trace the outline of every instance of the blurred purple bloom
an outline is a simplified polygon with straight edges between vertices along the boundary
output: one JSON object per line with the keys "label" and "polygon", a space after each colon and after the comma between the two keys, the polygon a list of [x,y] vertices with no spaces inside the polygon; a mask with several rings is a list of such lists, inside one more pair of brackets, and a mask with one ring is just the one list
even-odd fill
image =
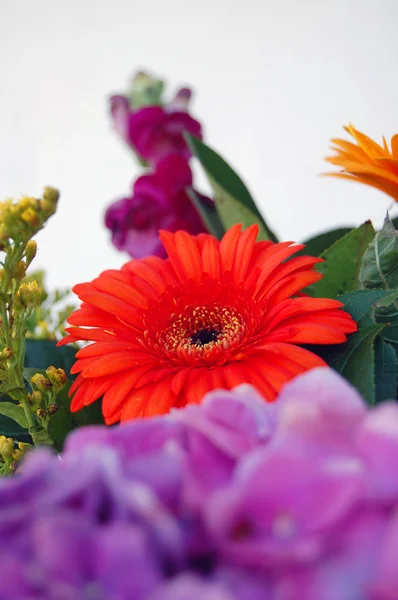
{"label": "blurred purple bloom", "polygon": [[139,156],[150,164],[155,165],[160,159],[169,154],[177,153],[187,161],[191,154],[183,135],[184,131],[202,139],[202,129],[200,123],[188,114],[187,110],[192,93],[189,88],[181,88],[171,102],[165,107],[156,105],[133,109],[129,105],[129,101],[125,96],[115,95],[110,98],[110,110],[114,128],[120,137],[132,147]]}
{"label": "blurred purple bloom", "polygon": [[111,116],[113,121],[114,129],[118,134],[124,141],[128,142],[128,120],[130,112],[129,104],[128,100],[125,96],[119,95],[115,95],[110,98],[110,108]]}
{"label": "blurred purple bloom", "polygon": [[276,403],[267,405],[250,386],[210,393],[201,405],[176,410],[167,416],[132,421],[116,428],[85,427],[70,434],[61,460],[45,450],[36,451],[25,461],[20,474],[0,482],[0,520],[2,581],[0,587],[0,600],[314,600],[396,600],[398,596],[398,572],[396,568],[398,541],[397,451],[398,408],[390,402],[369,410],[352,387],[329,369],[321,368],[305,373],[286,385]]}
{"label": "blurred purple bloom", "polygon": [[192,97],[192,89],[184,87],[179,89],[175,95],[171,102],[168,103],[167,108],[168,112],[179,111],[187,111],[189,106],[190,101]]}
{"label": "blurred purple bloom", "polygon": [[[131,257],[139,259],[149,255],[165,257],[165,251],[159,239],[159,229],[165,229],[169,231],[185,230],[194,235],[206,231],[204,224],[197,211],[192,204],[184,188],[192,185],[192,173],[186,161],[177,154],[170,154],[160,160],[154,172],[139,177],[134,184],[132,195],[115,202],[108,207],[105,216],[105,224],[112,232],[112,240],[117,249],[128,252]],[[206,202],[212,204],[210,199],[202,199]]]}
{"label": "blurred purple bloom", "polygon": [[184,131],[202,139],[202,131],[200,123],[194,119],[185,110],[168,110],[159,106],[151,106],[142,108],[130,114],[128,120],[128,140],[139,155],[151,164],[155,164],[159,159],[171,153],[177,153],[187,160],[191,154],[183,135]]}

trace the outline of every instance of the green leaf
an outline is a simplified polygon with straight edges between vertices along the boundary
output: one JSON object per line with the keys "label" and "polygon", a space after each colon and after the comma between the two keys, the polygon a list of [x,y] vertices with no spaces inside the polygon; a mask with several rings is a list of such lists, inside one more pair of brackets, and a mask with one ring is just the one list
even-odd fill
{"label": "green leaf", "polygon": [[381,333],[386,326],[383,324],[375,324],[368,327],[364,327],[349,337],[347,343],[336,346],[328,346],[323,348],[317,347],[317,353],[334,369],[348,380],[351,384],[357,388],[369,404],[374,404],[376,400],[376,394],[375,377],[376,377],[374,344],[375,340]]}
{"label": "green leaf", "polygon": [[376,320],[374,315],[376,304],[382,301],[384,297],[389,296],[390,293],[383,290],[355,290],[357,291],[347,293],[337,297],[337,300],[341,301],[344,305],[344,309],[350,314],[357,323],[363,326],[369,326],[375,324]]}
{"label": "green leaf", "polygon": [[37,431],[29,430],[29,432],[32,438],[33,442],[35,446],[42,445],[48,445],[52,446],[53,444],[53,440],[48,433],[44,428],[39,428]]}
{"label": "green leaf", "polygon": [[363,254],[374,236],[374,230],[370,220],[359,227],[351,231],[336,242],[321,255],[325,262],[318,264],[317,269],[324,274],[324,278],[314,284],[309,288],[312,294],[318,297],[328,297],[333,298],[344,293],[352,291],[358,288],[358,274]]}
{"label": "green leaf", "polygon": [[375,401],[379,402],[390,399],[395,399],[397,396],[397,356],[392,346],[380,338],[375,339],[375,383],[376,387],[375,394]]}
{"label": "green leaf", "polygon": [[389,289],[398,287],[398,232],[394,227],[387,214],[383,227],[374,237],[363,256],[359,276],[360,286],[364,289]]}
{"label": "green leaf", "polygon": [[44,369],[50,366],[64,369],[68,375],[75,360],[76,349],[70,346],[57,347],[57,342],[52,340],[34,340],[28,339],[26,342],[26,352],[24,366],[27,368],[32,368],[37,370]]}
{"label": "green leaf", "polygon": [[27,429],[28,425],[25,414],[23,408],[14,403],[5,401],[0,401],[0,414],[1,414],[11,419],[20,425],[21,428]]}
{"label": "green leaf", "polygon": [[398,344],[398,310],[397,305],[393,304],[389,307],[383,307],[375,309],[375,318],[378,323],[382,323],[386,325],[386,329],[383,336],[386,341],[393,342],[394,344]]}
{"label": "green leaf", "polygon": [[68,379],[65,386],[57,396],[56,402],[58,409],[50,419],[49,426],[49,433],[54,441],[56,450],[61,452],[65,439],[69,432],[77,427],[92,424],[104,424],[101,408],[101,401],[98,401],[76,412],[72,413],[70,409],[71,399],[68,395],[69,390],[72,382]]}
{"label": "green leaf", "polygon": [[312,237],[302,242],[306,247],[302,250],[298,252],[295,256],[302,255],[308,255],[318,257],[332,245],[347,234],[351,232],[355,228],[349,227],[351,228],[342,228],[334,229]]}
{"label": "green leaf", "polygon": [[243,229],[255,223],[259,225],[259,240],[267,240],[278,241],[275,235],[269,228],[257,207],[247,188],[241,179],[225,161],[213,150],[191,135],[184,134],[192,152],[199,160],[207,175],[214,193],[215,205],[225,230],[238,223],[242,223]]}
{"label": "green leaf", "polygon": [[391,304],[394,304],[398,298],[398,290],[387,290],[383,291],[384,295],[376,302],[375,303],[376,308],[387,308],[391,306]]}
{"label": "green leaf", "polygon": [[225,232],[221,221],[216,209],[209,206],[202,201],[196,191],[192,188],[187,188],[186,191],[192,203],[200,215],[202,220],[204,224],[207,228],[208,232],[213,235],[220,240],[223,236]]}

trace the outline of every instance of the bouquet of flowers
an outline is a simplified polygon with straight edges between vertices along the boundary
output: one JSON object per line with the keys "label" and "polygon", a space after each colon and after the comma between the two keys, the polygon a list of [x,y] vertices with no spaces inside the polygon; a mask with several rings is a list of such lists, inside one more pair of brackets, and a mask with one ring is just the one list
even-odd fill
{"label": "bouquet of flowers", "polygon": [[[164,99],[164,82],[139,72],[127,94],[110,97],[110,111],[115,129],[145,170],[135,182],[131,194],[110,205],[104,218],[115,246],[132,257],[119,269],[102,271],[92,282],[77,283],[72,290],[81,303],[64,306],[55,314],[53,304],[65,299],[66,291],[47,294],[41,273],[28,273],[36,252],[34,237],[55,211],[60,194],[48,187],[41,198],[7,200],[0,204],[0,242],[3,255],[0,285],[0,493],[1,568],[0,600],[397,600],[398,576],[395,556],[398,551],[398,421],[397,386],[398,319],[398,234],[388,214],[380,231],[369,223],[326,231],[300,243],[278,240],[240,177],[203,139],[202,126],[188,113],[191,89],[181,88],[170,102]],[[380,145],[350,126],[345,129],[353,140],[332,139],[334,154],[326,160],[341,169],[328,174],[369,184],[398,201],[398,135]],[[194,157],[200,163],[213,191],[211,199],[196,189],[190,163]]]}

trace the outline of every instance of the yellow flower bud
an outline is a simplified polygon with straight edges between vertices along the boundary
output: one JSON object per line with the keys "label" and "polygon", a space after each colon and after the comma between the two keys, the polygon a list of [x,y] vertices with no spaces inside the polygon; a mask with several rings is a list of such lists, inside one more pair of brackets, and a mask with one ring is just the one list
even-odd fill
{"label": "yellow flower bud", "polygon": [[8,460],[11,457],[14,450],[14,440],[11,438],[7,438],[4,436],[0,436],[0,453],[4,460]]}
{"label": "yellow flower bud", "polygon": [[25,253],[27,266],[29,266],[35,257],[37,252],[37,244],[35,240],[29,240],[26,246]]}
{"label": "yellow flower bud", "polygon": [[22,442],[18,442],[18,448],[23,452],[25,452],[32,448],[32,446],[30,444]]}
{"label": "yellow flower bud", "polygon": [[19,449],[15,449],[12,453],[12,458],[16,461],[18,462],[23,456],[23,452]]}
{"label": "yellow flower bud", "polygon": [[47,414],[47,413],[43,408],[42,410],[41,408],[37,410],[35,414],[39,419],[43,419]]}
{"label": "yellow flower bud", "polygon": [[58,190],[49,186],[44,188],[43,196],[42,205],[45,211],[51,214],[55,212],[60,195]]}
{"label": "yellow flower bud", "polygon": [[25,261],[19,261],[15,268],[14,277],[19,280],[23,279],[26,273],[26,265]]}
{"label": "yellow flower bud", "polygon": [[46,369],[46,373],[48,377],[53,384],[58,386],[61,387],[65,384],[66,380],[66,374],[64,370],[60,368],[55,368],[57,367],[51,366]]}
{"label": "yellow flower bud", "polygon": [[40,303],[41,295],[42,291],[36,281],[34,281],[27,283],[22,283],[19,288],[16,295],[17,302],[16,306],[18,309],[18,305],[28,308],[32,308]]}
{"label": "yellow flower bud", "polygon": [[42,392],[38,391],[39,390],[35,390],[30,394],[28,394],[28,401],[34,411],[36,411],[40,406],[42,402],[43,397]]}
{"label": "yellow flower bud", "polygon": [[12,205],[14,211],[17,212],[22,212],[26,210],[31,209],[35,210],[37,207],[37,202],[36,198],[27,196],[23,196],[17,203]]}
{"label": "yellow flower bud", "polygon": [[8,347],[5,347],[0,353],[0,361],[4,361],[9,359],[13,354],[12,350]]}
{"label": "yellow flower bud", "polygon": [[23,221],[34,227],[38,227],[40,224],[40,219],[38,213],[31,207],[29,207],[21,213],[21,217]]}
{"label": "yellow flower bud", "polygon": [[31,381],[32,385],[36,387],[39,391],[44,392],[46,392],[52,389],[53,385],[53,383],[43,375],[39,373],[36,373],[36,374],[32,376]]}

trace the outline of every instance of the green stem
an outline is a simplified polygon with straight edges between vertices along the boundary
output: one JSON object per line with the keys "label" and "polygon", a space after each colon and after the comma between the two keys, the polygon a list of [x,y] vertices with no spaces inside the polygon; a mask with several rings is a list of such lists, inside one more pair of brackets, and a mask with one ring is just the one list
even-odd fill
{"label": "green stem", "polygon": [[[12,372],[13,379],[12,383],[16,385],[14,392],[10,392],[10,396],[19,401],[22,405],[29,428],[33,432],[37,432],[37,426],[27,398],[27,393],[23,378],[23,365],[18,361]],[[22,260],[25,248],[22,244],[14,247],[6,257],[4,279],[2,283],[1,290],[6,297],[7,295],[11,275],[19,261]],[[0,313],[2,320],[2,327],[5,343],[12,351],[14,356],[17,356],[16,350],[11,330],[10,323],[9,314],[12,304],[12,297],[7,307],[5,303],[1,303]]]}

